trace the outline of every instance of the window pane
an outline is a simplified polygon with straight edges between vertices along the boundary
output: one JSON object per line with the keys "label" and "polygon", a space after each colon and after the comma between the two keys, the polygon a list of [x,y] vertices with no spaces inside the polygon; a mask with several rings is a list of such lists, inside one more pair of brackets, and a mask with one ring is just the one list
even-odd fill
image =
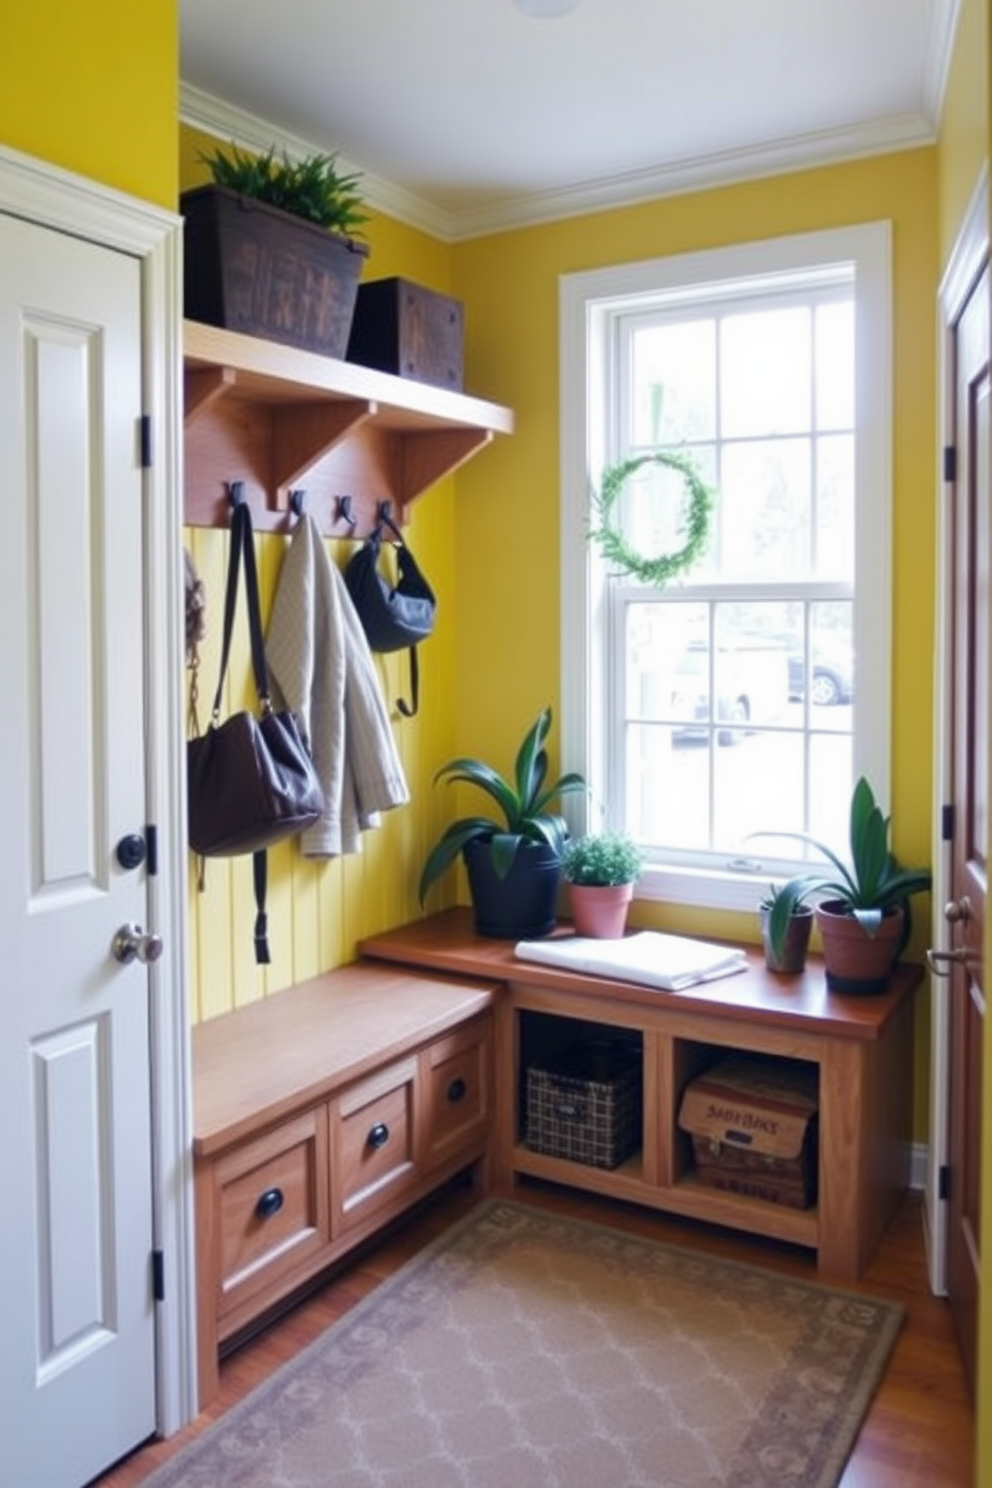
{"label": "window pane", "polygon": [[708,792],[708,747],[672,749],[672,729],[665,725],[635,724],[628,725],[626,735],[625,777],[626,781],[625,822],[633,833],[635,823],[639,839],[652,848],[694,849],[702,841],[708,844],[710,838]]}
{"label": "window pane", "polygon": [[822,305],[817,308],[815,324],[816,348],[816,424],[819,429],[854,429],[854,310],[850,301]]}
{"label": "window pane", "polygon": [[632,337],[632,406],[631,443],[638,447],[692,443],[713,438],[715,431],[715,321],[709,320],[648,326],[636,330]]}
{"label": "window pane", "polygon": [[[778,831],[802,831],[804,822],[803,789],[804,771],[802,734],[776,733],[755,733],[745,737],[740,746],[720,751],[716,761],[714,847],[729,858],[761,856],[758,847],[765,848],[764,838],[759,845],[749,839],[751,834]],[[767,885],[763,882],[757,896]]]}
{"label": "window pane", "polygon": [[854,581],[855,521],[854,435],[849,434],[823,437],[816,441],[817,489],[815,536],[816,550],[815,566],[818,577]]}
{"label": "window pane", "polygon": [[722,455],[719,507],[720,576],[746,579],[794,577],[810,572],[810,443],[805,438],[725,445]]}
{"label": "window pane", "polygon": [[811,426],[811,315],[807,307],[798,307],[726,316],[721,327],[721,422],[723,437],[753,437],[804,431]]}

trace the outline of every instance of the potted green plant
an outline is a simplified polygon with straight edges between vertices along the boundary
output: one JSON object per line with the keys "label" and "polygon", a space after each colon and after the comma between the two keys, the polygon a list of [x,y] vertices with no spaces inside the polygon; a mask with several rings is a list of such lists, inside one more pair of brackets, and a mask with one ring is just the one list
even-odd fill
{"label": "potted green plant", "polygon": [[759,912],[766,966],[773,972],[796,974],[804,970],[814,918],[813,908],[804,901],[813,888],[805,881],[793,879],[782,885],[772,884],[759,902]]}
{"label": "potted green plant", "polygon": [[[821,935],[827,984],[833,991],[867,993],[885,990],[891,969],[908,941],[910,930],[910,897],[930,889],[932,880],[929,868],[903,868],[889,848],[890,817],[883,816],[867,778],[861,776],[855,786],[851,799],[849,837],[849,864],[825,844],[805,833],[777,833],[810,843],[827,861],[831,868],[797,877],[783,887],[792,896],[820,891],[824,896],[815,906],[816,923]],[[772,942],[776,955],[781,951],[787,915],[780,910]]]}
{"label": "potted green plant", "polygon": [[339,171],[336,155],[314,154],[296,162],[272,148],[264,155],[249,154],[232,145],[228,151],[200,157],[211,173],[212,183],[181,194],[180,209],[184,219],[184,311],[188,318],[343,359],[346,354],[362,268],[369,248],[358,240],[367,217],[355,174]]}
{"label": "potted green plant", "polygon": [[446,828],[426,858],[418,885],[421,905],[429,889],[461,855],[466,865],[478,934],[503,938],[531,938],[548,934],[556,923],[555,907],[567,830],[564,818],[550,809],[561,795],[586,789],[583,776],[570,771],[548,784],[548,759],[546,743],[552,724],[552,709],[546,706],[528,730],[517,753],[512,783],[483,760],[465,756],[451,760],[436,773],[434,782],[468,783],[489,796],[499,809],[500,817],[472,816],[457,819]]}
{"label": "potted green plant", "polygon": [[634,885],[642,870],[644,862],[643,850],[627,834],[611,832],[587,834],[568,841],[565,847],[562,868],[569,905],[576,933],[583,936],[618,939],[623,936]]}

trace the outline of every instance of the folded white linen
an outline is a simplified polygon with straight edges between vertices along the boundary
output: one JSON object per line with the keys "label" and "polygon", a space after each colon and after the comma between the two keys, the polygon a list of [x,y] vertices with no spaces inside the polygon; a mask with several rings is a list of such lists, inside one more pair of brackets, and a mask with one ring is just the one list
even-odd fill
{"label": "folded white linen", "polygon": [[660,932],[640,931],[618,940],[597,939],[577,936],[517,942],[514,953],[519,958],[586,974],[604,976],[670,991],[678,991],[696,984],[736,973],[747,967],[745,950]]}

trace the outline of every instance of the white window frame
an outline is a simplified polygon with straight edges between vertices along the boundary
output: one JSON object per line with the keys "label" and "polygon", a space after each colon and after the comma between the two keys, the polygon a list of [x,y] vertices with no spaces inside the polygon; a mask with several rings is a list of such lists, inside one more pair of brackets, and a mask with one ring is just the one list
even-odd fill
{"label": "white window frame", "polygon": [[[856,494],[855,627],[858,685],[854,706],[854,775],[867,774],[883,809],[887,809],[890,773],[891,618],[892,344],[891,230],[889,222],[876,222],[563,275],[559,281],[560,369],[561,751],[569,768],[581,771],[590,783],[592,800],[598,800],[597,781],[603,778],[609,713],[605,647],[596,634],[602,624],[605,567],[588,539],[590,491],[606,463],[602,419],[595,416],[596,401],[608,375],[609,336],[615,311],[668,292],[698,290],[727,281],[815,270],[836,263],[853,263],[855,319],[855,488]],[[750,912],[771,868],[801,867],[798,858],[793,866],[780,859],[754,873],[651,863],[638,885],[639,898]],[[578,796],[566,802],[572,832],[598,828],[588,799]]]}

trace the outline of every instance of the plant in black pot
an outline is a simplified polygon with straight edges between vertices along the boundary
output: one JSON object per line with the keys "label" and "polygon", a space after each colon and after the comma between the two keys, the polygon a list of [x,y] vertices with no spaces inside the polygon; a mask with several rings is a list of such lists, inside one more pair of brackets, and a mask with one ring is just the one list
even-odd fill
{"label": "plant in black pot", "polygon": [[[811,844],[831,866],[791,880],[782,891],[793,898],[817,891],[824,895],[814,907],[822,942],[827,985],[833,991],[868,994],[886,989],[890,971],[908,942],[910,931],[910,896],[930,890],[932,879],[928,868],[904,868],[889,848],[890,817],[883,816],[867,778],[859,778],[850,801],[849,864],[825,844],[806,834],[780,833]],[[788,912],[780,908],[773,930],[772,947],[779,954],[783,944]]]}
{"label": "plant in black pot", "polygon": [[423,866],[419,887],[421,905],[431,887],[461,855],[465,861],[478,934],[502,938],[532,938],[549,934],[556,924],[555,907],[567,830],[564,818],[551,809],[561,795],[586,790],[583,776],[571,771],[548,783],[547,739],[552,725],[552,710],[548,706],[538,715],[517,752],[512,783],[483,760],[460,756],[439,769],[434,779],[476,786],[498,806],[501,820],[488,816],[461,817],[449,825],[430,851]]}
{"label": "plant in black pot", "polygon": [[212,175],[212,184],[183,193],[179,205],[184,218],[185,314],[192,319],[342,359],[346,354],[362,268],[369,249],[357,240],[368,217],[358,187],[359,175],[340,171],[336,155],[314,154],[296,162],[272,149],[259,156],[232,147],[201,159]]}

